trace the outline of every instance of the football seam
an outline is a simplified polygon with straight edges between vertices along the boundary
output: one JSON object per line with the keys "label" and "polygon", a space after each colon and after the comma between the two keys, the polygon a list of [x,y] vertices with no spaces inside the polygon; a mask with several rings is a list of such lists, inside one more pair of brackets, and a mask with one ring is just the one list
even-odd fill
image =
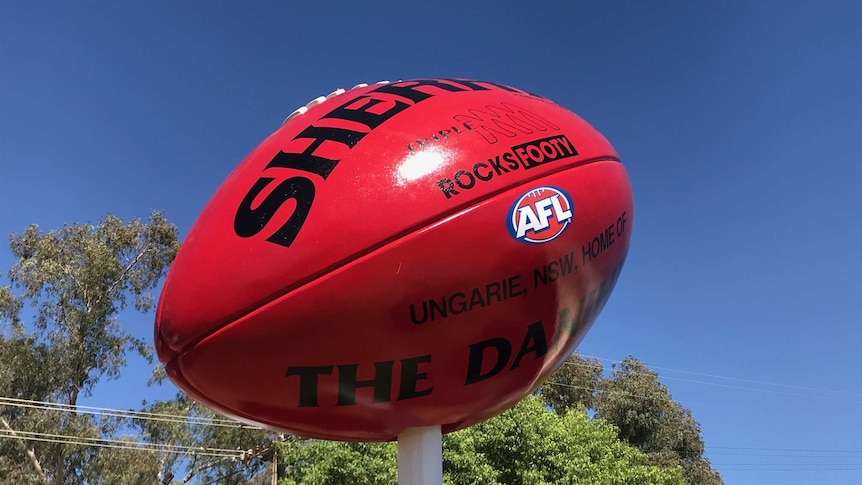
{"label": "football seam", "polygon": [[[256,311],[260,310],[292,292],[350,263],[360,259],[402,238],[411,233],[431,226],[436,223],[479,203],[497,196],[514,188],[557,173],[584,165],[606,161],[610,162],[621,163],[621,159],[617,156],[611,155],[602,155],[559,166],[550,171],[536,174],[532,177],[508,184],[484,195],[480,198],[470,200],[458,205],[443,213],[417,223],[369,247],[345,257],[311,274],[289,286],[260,300],[254,304],[231,314],[220,320],[207,331],[194,338],[177,350],[168,345],[175,353],[170,360],[177,360],[180,355],[228,325],[241,319]],[[161,327],[158,332],[161,336]]]}

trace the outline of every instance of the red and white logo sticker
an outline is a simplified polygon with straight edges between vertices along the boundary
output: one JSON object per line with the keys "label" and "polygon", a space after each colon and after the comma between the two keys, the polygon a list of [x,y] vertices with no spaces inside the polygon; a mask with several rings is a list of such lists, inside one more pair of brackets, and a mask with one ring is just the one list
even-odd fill
{"label": "red and white logo sticker", "polygon": [[568,194],[560,188],[549,186],[543,186],[532,189],[524,194],[511,206],[508,216],[508,231],[513,238],[526,243],[537,244],[548,242],[558,237],[567,229],[573,219],[574,206]]}

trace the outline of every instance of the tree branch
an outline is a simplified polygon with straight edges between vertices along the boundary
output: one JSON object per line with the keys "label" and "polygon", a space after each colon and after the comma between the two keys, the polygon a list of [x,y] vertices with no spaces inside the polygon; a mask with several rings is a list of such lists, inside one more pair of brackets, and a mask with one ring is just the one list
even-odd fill
{"label": "tree branch", "polygon": [[[114,289],[125,277],[140,260],[145,254],[149,252],[151,248],[150,248],[145,244],[144,249],[134,257],[132,261],[122,270],[116,280],[112,282],[108,289],[104,294],[107,296],[110,296],[110,294]],[[146,243],[148,244],[148,240]]]}
{"label": "tree branch", "polygon": [[185,484],[189,482],[196,474],[200,472],[203,468],[201,464],[199,464],[199,458],[197,455],[193,455],[192,461],[189,467],[189,471],[185,477],[180,481],[181,484]]}
{"label": "tree branch", "polygon": [[42,481],[45,485],[49,484],[48,478],[43,469],[32,448],[28,448],[25,442],[9,424],[7,420],[0,415],[0,423],[10,434],[16,438],[24,449],[27,456]]}
{"label": "tree branch", "polygon": [[157,478],[159,483],[163,483],[165,482],[164,478],[165,474],[165,467],[167,459],[167,452],[162,452],[160,456],[158,461],[158,465],[159,469],[158,468]]}
{"label": "tree branch", "polygon": [[90,299],[86,290],[86,288],[74,274],[71,270],[68,265],[63,265],[63,269],[64,273],[72,279],[75,283],[77,287],[82,294],[87,313],[89,313],[91,308],[91,302],[88,300]]}

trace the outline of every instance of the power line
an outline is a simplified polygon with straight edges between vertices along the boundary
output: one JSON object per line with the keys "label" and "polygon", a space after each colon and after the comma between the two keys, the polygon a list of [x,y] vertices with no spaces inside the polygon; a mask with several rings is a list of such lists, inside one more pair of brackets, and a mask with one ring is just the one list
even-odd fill
{"label": "power line", "polygon": [[827,468],[805,467],[755,467],[731,468],[726,468],[721,470],[722,472],[727,471],[769,471],[773,472],[782,471],[862,471],[862,467],[846,468]]}
{"label": "power line", "polygon": [[15,439],[29,441],[36,441],[52,443],[77,445],[91,447],[98,447],[142,451],[159,452],[188,455],[236,458],[242,457],[244,453],[240,450],[227,450],[229,453],[215,449],[209,450],[205,448],[188,446],[147,443],[110,439],[92,438],[70,435],[43,433],[14,430],[0,430],[0,438]]}
{"label": "power line", "polygon": [[[162,443],[148,443],[106,438],[94,438],[70,435],[12,430],[0,430],[0,438],[4,438],[53,443],[152,452],[156,452],[233,459],[249,459],[258,457],[270,448],[264,449],[250,456],[248,451],[223,448],[210,448],[197,446],[177,445]],[[712,451],[708,454],[738,455],[753,457],[771,457],[786,456],[794,458],[851,458],[857,454],[862,455],[862,450],[833,449],[789,448],[746,447],[709,446],[709,450],[735,450],[730,452]],[[811,470],[828,470],[823,467],[848,466],[862,466],[862,463],[806,463],[802,464],[749,462],[751,463],[714,463],[715,466],[727,471],[771,470],[782,471]],[[743,469],[727,467],[749,467]],[[228,478],[230,475],[217,478],[219,479]],[[798,453],[809,453],[802,456]],[[566,385],[566,387],[579,387]]]}
{"label": "power line", "polygon": [[[165,422],[169,423],[254,429],[256,428],[228,419],[212,418],[140,411],[125,410],[102,407],[80,405],[74,406],[66,404],[44,401],[31,400],[0,396],[0,405],[11,406],[52,411],[73,412],[102,416]],[[721,379],[808,390],[824,392],[842,393],[852,395],[862,395],[843,391],[835,391],[746,379],[654,366],[646,366],[651,368]],[[835,397],[823,396],[816,396],[741,386],[736,386],[725,384],[667,376],[662,376],[658,378],[728,388],[751,391],[768,392],[801,397],[833,399],[840,399]],[[545,384],[580,389],[592,392],[606,392],[605,390],[584,387],[558,382],[550,381]],[[613,362],[619,361],[602,357],[581,355],[581,357]],[[565,365],[571,365],[588,367],[589,363],[573,362],[566,361]],[[646,399],[649,397],[618,391],[614,391],[636,398]]]}
{"label": "power line", "polygon": [[811,449],[789,448],[774,448],[752,447],[741,447],[719,446],[708,446],[708,448],[715,449],[737,450],[746,451],[753,451],[757,450],[764,451],[798,452],[808,452],[831,453],[862,453],[862,450],[830,449]]}
{"label": "power line", "polygon": [[[707,445],[708,455],[736,455],[774,457],[782,456],[797,457],[805,456],[797,453],[819,453],[822,455],[811,455],[811,457],[824,457],[823,453],[845,454],[843,455],[836,455],[831,457],[847,457],[847,454],[862,454],[862,450],[809,449],[783,448],[751,447],[731,447],[711,446]],[[647,399],[650,397],[617,390],[610,390],[598,389],[585,386],[580,386],[548,380],[545,384],[600,393],[607,392],[613,392],[639,399]],[[770,453],[754,455],[750,452],[769,452]],[[723,451],[711,451],[714,450],[735,450],[738,452]],[[574,362],[568,362],[568,364],[579,364]],[[780,452],[784,454],[776,454],[771,452]]]}
{"label": "power line", "polygon": [[[151,416],[172,417],[182,416],[180,415],[165,413],[159,413],[139,411],[114,409],[110,408],[81,405],[72,405],[68,404],[44,401],[40,401],[0,396],[0,400],[22,403],[28,403],[48,405],[55,407],[78,411],[82,409],[100,411],[105,411],[135,415]],[[234,421],[228,419],[197,417],[189,416],[188,419],[212,422],[219,422],[231,424],[239,424]]]}
{"label": "power line", "polygon": [[[862,404],[862,400],[854,400],[842,397],[794,393],[770,389],[765,389],[712,382],[669,376],[660,376],[656,375],[656,380],[672,380],[724,388],[776,394],[817,399],[833,400],[844,401],[857,404]],[[819,390],[815,388],[810,388],[802,386],[796,386],[774,383],[768,383],[764,381],[755,381],[697,373],[687,372],[687,373],[707,376],[724,379],[751,382],[758,382],[764,385],[771,385],[797,389],[816,390],[820,392],[830,392],[837,393],[842,392],[845,394],[856,396],[857,395],[862,396],[862,394],[840,391]],[[563,365],[570,365],[584,367],[592,367],[587,363],[566,361]],[[639,372],[635,371],[630,374],[639,375],[653,375],[646,372]]]}
{"label": "power line", "polygon": [[[552,385],[556,386],[582,390],[599,393],[613,393],[627,396],[640,399],[653,399],[653,397],[634,394],[632,393],[615,389],[611,390],[607,389],[594,388],[569,384],[555,381],[546,381],[541,385]],[[682,404],[709,404],[709,403],[687,399],[676,401]]]}
{"label": "power line", "polygon": [[[75,412],[94,415],[156,421],[181,424],[188,424],[204,426],[219,426],[233,428],[262,429],[242,424],[228,419],[210,418],[138,411],[134,411],[92,406],[75,406],[59,403],[4,397],[0,396],[0,405],[50,411]],[[611,392],[606,390],[573,385],[561,382],[547,381],[546,384],[595,392]],[[649,399],[649,396],[643,396],[616,390],[612,392],[642,399]]]}
{"label": "power line", "polygon": [[226,475],[216,477],[209,481],[203,485],[212,485],[216,484],[220,481],[234,476],[244,472],[248,470],[251,466],[251,461],[255,458],[259,458],[273,449],[273,446],[268,446],[270,447],[263,448],[254,454],[247,458],[249,460],[244,468],[239,468],[230,473]]}
{"label": "power line", "polygon": [[624,391],[600,389],[583,386],[578,386],[570,384],[560,382],[552,381],[547,381],[543,384],[548,384],[563,387],[588,391],[600,393],[609,393],[611,392],[628,396],[641,399],[651,399],[651,397],[647,396],[638,395]]}
{"label": "power line", "polygon": [[[0,405],[64,412],[76,412],[95,415],[196,425],[256,429],[233,420],[116,409],[92,406],[73,406],[65,404],[0,396]],[[147,451],[159,451],[192,455],[225,457],[234,458],[242,456],[238,450],[202,451],[198,448],[154,444],[148,448],[147,443],[131,444],[127,441],[103,439],[94,440],[67,435],[53,435],[32,433],[27,436],[17,436],[0,429],[0,438],[12,438],[88,446],[96,446]],[[707,450],[733,450],[753,452],[818,453],[862,453],[862,450],[835,450],[751,447],[731,447],[707,446]],[[827,392],[844,392],[773,383],[666,368],[653,367],[670,371],[760,384]],[[544,384],[596,392],[609,392],[611,391],[553,381],[548,381]],[[756,391],[765,391],[760,389],[669,377],[663,378]],[[647,399],[650,397],[616,390],[614,392],[640,399]],[[722,454],[729,455],[740,454],[752,456],[749,453],[734,453],[726,451],[710,451],[710,454]],[[577,362],[565,362],[569,365],[589,366],[589,364]],[[581,356],[615,362],[607,358]],[[781,393],[806,397],[817,397],[792,393]],[[766,454],[761,456],[784,456],[776,454]],[[801,457],[797,454],[790,454],[791,457]],[[856,395],[845,391],[844,394]]]}
{"label": "power line", "polygon": [[[230,459],[228,457],[215,460],[206,465],[202,466],[195,466],[181,483],[185,483],[192,477],[207,470],[207,469],[215,467]],[[232,459],[236,462],[236,457]]]}
{"label": "power line", "polygon": [[[827,393],[845,394],[851,396],[862,397],[862,393],[842,390],[835,390],[795,385],[734,377],[678,369],[651,365],[644,363],[647,368],[666,371],[712,378],[742,382],[763,385]],[[601,357],[584,355],[578,354],[580,357],[599,360],[614,363],[620,363],[620,360]]]}
{"label": "power line", "polygon": [[241,423],[227,419],[179,415],[164,413],[157,413],[88,406],[74,406],[60,403],[13,398],[9,397],[0,397],[0,405],[52,411],[73,412],[92,415],[156,421],[183,424],[197,424],[205,426],[217,426],[233,428],[253,428]]}
{"label": "power line", "polygon": [[241,450],[222,448],[212,448],[199,446],[176,445],[155,443],[137,442],[108,438],[101,438],[80,436],[15,430],[6,430],[9,434],[18,435],[24,435],[46,437],[57,438],[61,439],[68,438],[92,442],[100,442],[126,444],[135,443],[135,446],[158,448],[183,449],[186,450],[197,450],[216,453],[228,453],[235,454],[242,451]]}
{"label": "power line", "polygon": [[663,379],[694,383],[732,389],[752,391],[791,396],[820,399],[846,401],[851,403],[862,404],[862,401],[852,400],[835,396],[828,396],[794,393],[769,389],[762,389],[750,387],[727,384],[717,383],[680,378],[669,376],[663,376],[658,379]]}
{"label": "power line", "polygon": [[[789,452],[762,452],[763,449],[751,450],[753,451],[743,452],[710,451],[708,455],[713,456],[717,455],[724,456],[735,456],[758,457],[779,457],[802,458],[813,458],[813,459],[830,457],[837,458],[847,458],[848,454],[842,454],[839,452],[833,452],[823,451],[817,452],[813,451],[809,452],[799,452],[795,453]],[[862,449],[857,451],[849,451],[846,453],[862,453]]]}
{"label": "power line", "polygon": [[824,466],[847,466],[862,467],[862,463],[859,462],[855,463],[808,463],[802,464],[780,463],[768,463],[753,462],[749,463],[716,463],[712,465],[719,467],[734,466],[785,466],[815,466],[819,467]]}

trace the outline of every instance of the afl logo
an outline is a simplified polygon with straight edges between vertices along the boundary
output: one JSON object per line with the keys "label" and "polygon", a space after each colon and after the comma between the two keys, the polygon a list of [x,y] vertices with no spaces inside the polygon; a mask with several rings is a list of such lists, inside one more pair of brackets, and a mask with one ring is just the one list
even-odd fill
{"label": "afl logo", "polygon": [[532,189],[521,196],[511,207],[509,211],[508,229],[511,236],[517,240],[527,243],[538,244],[550,241],[561,235],[571,223],[573,215],[573,204],[570,197],[561,189],[549,186],[544,186]]}

